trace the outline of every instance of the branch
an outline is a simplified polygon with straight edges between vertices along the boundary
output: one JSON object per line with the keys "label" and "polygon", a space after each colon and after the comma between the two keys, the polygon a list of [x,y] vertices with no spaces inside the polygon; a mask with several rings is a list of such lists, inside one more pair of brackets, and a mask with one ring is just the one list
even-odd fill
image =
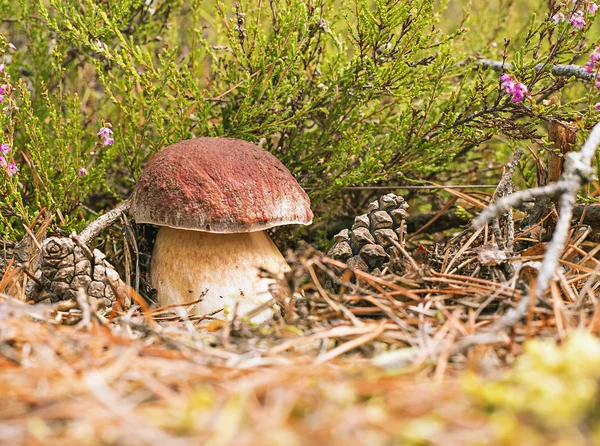
{"label": "branch", "polygon": [[483,227],[487,222],[504,214],[513,208],[517,208],[527,202],[533,201],[538,198],[557,195],[567,190],[564,180],[549,185],[521,191],[505,197],[499,200],[491,206],[485,209],[475,220],[473,224],[476,229]]}
{"label": "branch", "polygon": [[[566,243],[571,220],[576,201],[576,195],[580,187],[593,179],[594,172],[591,166],[592,159],[600,142],[600,122],[592,130],[580,152],[571,152],[566,155],[564,172],[559,182],[550,185],[516,193],[510,196],[503,198],[488,208],[478,216],[474,222],[474,228],[478,229],[507,210],[524,202],[533,197],[539,197],[549,194],[561,194],[559,201],[560,213],[553,237],[549,243],[539,271],[534,298],[539,299],[545,292],[549,286],[550,280],[554,277],[560,255]],[[522,301],[518,305],[510,322],[514,325],[526,312],[527,304]]]}
{"label": "branch", "polygon": [[83,230],[81,232],[78,237],[79,241],[86,245],[101,232],[110,225],[124,213],[127,212],[131,205],[130,198],[119,204],[119,205],[107,212],[91,223]]}
{"label": "branch", "polygon": [[[582,67],[572,64],[558,64],[550,67],[550,72],[557,77],[574,77],[581,80],[590,81],[594,79],[594,73],[589,73]],[[512,64],[488,59],[481,59],[476,61],[476,65],[482,66],[486,68],[490,68],[495,71],[501,72],[507,69],[512,70],[513,68]],[[540,63],[532,67],[537,71],[538,71],[544,68],[544,64]]]}

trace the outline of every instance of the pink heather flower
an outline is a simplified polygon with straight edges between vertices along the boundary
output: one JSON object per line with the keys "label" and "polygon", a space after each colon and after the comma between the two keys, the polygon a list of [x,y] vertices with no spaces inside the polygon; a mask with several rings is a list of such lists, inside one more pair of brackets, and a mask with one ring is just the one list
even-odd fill
{"label": "pink heather flower", "polygon": [[514,84],[508,74],[503,74],[505,75],[500,76],[500,80],[502,83],[503,88],[504,86],[506,94],[511,94],[514,87]]}
{"label": "pink heather flower", "polygon": [[0,64],[0,72],[4,72],[4,66],[5,68],[4,64]]}
{"label": "pink heather flower", "polygon": [[5,83],[4,85],[0,86],[0,94],[2,94],[2,95],[6,92],[7,86]]}
{"label": "pink heather flower", "polygon": [[600,47],[597,47],[590,55],[588,60],[584,66],[584,70],[588,73],[591,73],[595,71],[596,65],[599,60],[600,62]]}
{"label": "pink heather flower", "polygon": [[8,144],[4,143],[0,145],[0,152],[4,155],[8,154],[12,149],[11,148]]}
{"label": "pink heather flower", "polygon": [[583,67],[586,72],[591,74],[592,73],[593,73],[595,66],[596,65],[590,62],[592,61],[588,61]]}
{"label": "pink heather flower", "polygon": [[529,97],[528,89],[525,85],[519,82],[514,82],[508,74],[503,74],[500,78],[506,94],[511,94],[513,102],[518,103],[522,102],[525,97]]}
{"label": "pink heather flower", "polygon": [[108,127],[102,127],[98,132],[98,136],[104,139],[105,140],[101,142],[103,146],[109,146],[111,145],[116,141],[109,136],[112,135],[112,130]]}
{"label": "pink heather flower", "polygon": [[588,4],[588,8],[587,10],[588,14],[593,15],[596,13],[599,7],[595,2],[591,2]]}
{"label": "pink heather flower", "polygon": [[518,103],[522,102],[527,95],[528,97],[528,90],[526,86],[525,85],[521,83],[517,83],[514,87],[512,93],[512,98],[513,102]]}
{"label": "pink heather flower", "polygon": [[9,42],[8,46],[10,50],[15,51],[17,50],[17,48],[14,44],[10,43]]}
{"label": "pink heather flower", "polygon": [[502,85],[505,87],[505,92],[508,94],[512,94],[513,91],[515,87],[515,85],[512,80],[504,81]]}
{"label": "pink heather flower", "polygon": [[600,111],[600,102],[599,102],[595,104],[594,107],[597,111]]}
{"label": "pink heather flower", "polygon": [[573,27],[577,28],[581,30],[585,27],[586,23],[584,16],[582,11],[577,11],[570,17],[570,21]]}
{"label": "pink heather flower", "polygon": [[78,177],[82,177],[87,176],[88,172],[87,171],[83,166],[82,169],[81,167],[78,173]]}
{"label": "pink heather flower", "polygon": [[515,86],[509,74],[505,74],[499,77],[502,82],[502,87],[504,87],[506,93],[511,95],[513,91]]}
{"label": "pink heather flower", "polygon": [[15,162],[11,162],[11,164],[10,162],[6,168],[10,176],[11,176],[15,175],[19,170]]}
{"label": "pink heather flower", "polygon": [[8,164],[4,156],[0,155],[0,167],[7,167]]}
{"label": "pink heather flower", "polygon": [[555,25],[558,25],[558,23],[564,21],[565,19],[564,14],[560,12],[558,12],[552,16],[552,20],[553,20]]}
{"label": "pink heather flower", "polygon": [[100,137],[104,139],[103,143],[103,147],[104,146],[112,145],[114,143],[114,139],[110,136],[113,132],[112,131],[109,127],[102,127],[97,134]]}
{"label": "pink heather flower", "polygon": [[111,129],[107,127],[102,127],[97,134],[98,136],[107,139],[105,138],[109,138],[112,133],[113,133]]}

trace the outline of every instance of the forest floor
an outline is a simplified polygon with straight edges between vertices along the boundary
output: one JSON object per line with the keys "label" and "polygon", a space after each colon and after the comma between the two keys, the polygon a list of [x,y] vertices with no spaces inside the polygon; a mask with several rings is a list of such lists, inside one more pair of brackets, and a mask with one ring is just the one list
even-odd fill
{"label": "forest floor", "polygon": [[[600,320],[595,304],[600,262],[594,257],[599,250],[592,227],[574,225],[560,260],[561,274],[539,302],[530,298],[536,263],[543,258],[545,244],[531,238],[532,228],[515,238],[531,245],[512,256],[509,267],[517,269],[514,280],[506,280],[507,264],[488,229],[466,230],[448,240],[443,249],[428,250],[423,247],[404,257],[404,274],[375,275],[345,269],[345,265],[307,247],[290,260],[293,277],[302,278],[292,290],[283,282],[275,293],[285,313],[257,326],[237,317],[225,322],[216,316],[187,316],[195,304],[154,309],[135,304],[130,310],[101,314],[85,301],[29,305],[19,298],[20,269],[8,267],[0,284],[0,436],[3,444],[178,444],[258,445],[333,444],[359,445],[398,444],[591,444],[597,422],[597,372],[592,370],[583,377],[569,375],[558,350],[541,347],[541,358],[551,357],[551,374],[534,368],[523,383],[514,371],[528,339],[568,340],[576,327],[595,334]],[[334,293],[321,284],[335,275],[345,283]],[[579,398],[569,379],[592,383]],[[600,363],[600,347],[586,351],[592,364]],[[514,315],[523,299],[529,299],[525,314]],[[520,398],[502,399],[516,387],[520,389]],[[549,393],[541,395],[537,386],[544,386]],[[548,418],[547,411],[563,415]],[[578,371],[589,367],[577,362]]]}

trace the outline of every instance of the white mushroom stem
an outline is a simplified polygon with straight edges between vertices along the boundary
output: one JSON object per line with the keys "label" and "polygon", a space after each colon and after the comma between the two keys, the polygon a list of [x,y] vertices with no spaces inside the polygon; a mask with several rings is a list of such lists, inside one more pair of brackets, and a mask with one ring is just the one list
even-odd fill
{"label": "white mushroom stem", "polygon": [[[273,297],[268,288],[274,279],[259,277],[259,268],[263,268],[276,275],[281,275],[290,268],[281,254],[265,231],[230,234],[219,234],[161,227],[157,236],[152,256],[151,271],[152,286],[157,290],[157,296],[159,305],[180,304],[198,299],[204,291],[208,290],[202,301],[195,306],[193,314],[205,314],[223,308],[226,314],[236,308],[238,316],[242,316]],[[266,310],[252,319],[256,322],[271,318],[273,314]]]}

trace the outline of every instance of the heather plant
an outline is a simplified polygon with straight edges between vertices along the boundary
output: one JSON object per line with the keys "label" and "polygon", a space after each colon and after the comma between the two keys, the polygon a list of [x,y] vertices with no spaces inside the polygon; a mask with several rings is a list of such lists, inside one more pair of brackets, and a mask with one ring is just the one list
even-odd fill
{"label": "heather plant", "polygon": [[[592,29],[597,7],[590,1],[542,2],[492,2],[484,8],[469,2],[329,0],[246,1],[209,4],[195,0],[129,0],[98,2],[88,0],[0,1],[2,77],[2,169],[0,173],[0,234],[4,239],[20,239],[25,225],[32,227],[48,218],[53,229],[78,230],[96,213],[128,196],[147,158],[172,142],[198,136],[228,136],[256,142],[276,155],[308,190],[321,218],[335,215],[340,190],[344,187],[452,178],[507,153],[521,141],[542,154],[548,147],[543,126],[551,120],[571,121],[584,130],[597,120],[598,84],[552,73],[553,65],[577,63],[594,79],[597,72],[597,41]],[[499,61],[500,71],[480,59]]]}

